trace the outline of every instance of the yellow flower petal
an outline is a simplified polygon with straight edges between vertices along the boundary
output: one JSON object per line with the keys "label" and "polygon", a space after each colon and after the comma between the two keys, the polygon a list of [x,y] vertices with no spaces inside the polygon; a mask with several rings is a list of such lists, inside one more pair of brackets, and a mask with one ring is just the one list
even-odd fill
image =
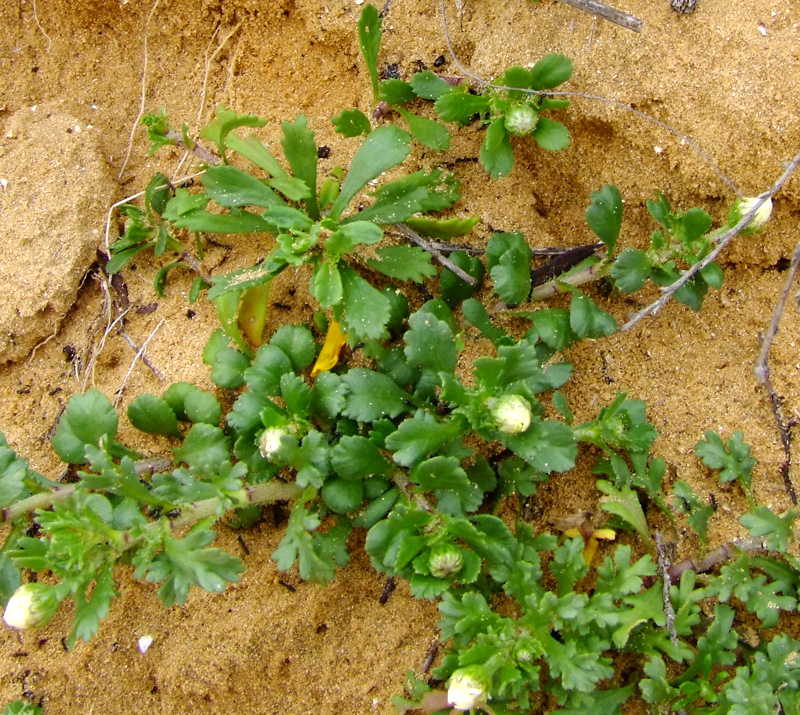
{"label": "yellow flower petal", "polygon": [[329,370],[337,364],[341,350],[347,341],[347,336],[341,332],[340,326],[337,321],[331,320],[328,329],[325,340],[319,355],[311,371],[311,377],[315,377],[321,372]]}

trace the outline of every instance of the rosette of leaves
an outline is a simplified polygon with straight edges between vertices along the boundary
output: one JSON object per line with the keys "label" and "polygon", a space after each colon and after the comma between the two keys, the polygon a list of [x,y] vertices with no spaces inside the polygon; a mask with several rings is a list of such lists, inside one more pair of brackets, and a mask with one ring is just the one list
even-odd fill
{"label": "rosette of leaves", "polygon": [[509,68],[481,93],[473,95],[465,84],[457,86],[433,84],[430,78],[417,76],[411,83],[421,94],[416,95],[435,99],[435,109],[441,120],[463,125],[473,121],[476,116],[486,125],[486,134],[480,150],[480,163],[495,178],[506,176],[513,167],[515,161],[510,137],[530,137],[545,150],[554,151],[565,149],[570,143],[569,132],[563,124],[541,114],[546,111],[569,106],[569,100],[546,96],[547,91],[554,89],[569,79],[573,70],[571,61],[562,54],[550,54],[540,60],[530,69],[517,66]]}
{"label": "rosette of leaves", "polygon": [[[440,151],[449,148],[451,136],[446,127],[409,109],[407,105],[419,99],[435,101],[435,109],[441,120],[465,125],[478,117],[487,127],[486,136],[480,151],[480,162],[494,178],[505,176],[513,169],[514,159],[510,137],[531,137],[542,147],[553,152],[568,147],[570,141],[568,129],[559,122],[541,115],[544,111],[568,107],[569,100],[545,96],[548,90],[553,90],[572,76],[572,61],[560,54],[549,54],[529,69],[517,66],[510,67],[479,94],[472,93],[458,78],[443,78],[430,71],[417,72],[407,81],[397,78],[381,79],[378,70],[378,59],[382,34],[380,16],[376,7],[367,4],[362,11],[359,22],[359,44],[369,73],[373,94],[373,102],[381,102],[384,108],[378,111],[393,110],[401,116],[416,139],[425,146]],[[367,134],[372,130],[369,118],[357,108],[340,113],[333,121],[337,130],[345,136]]]}
{"label": "rosette of leaves", "polygon": [[[203,190],[174,189],[158,176],[148,187],[144,209],[124,207],[128,222],[126,233],[111,247],[111,270],[118,270],[138,251],[151,247],[158,253],[179,247],[174,236],[181,228],[198,235],[268,233],[275,236],[275,249],[257,265],[214,278],[207,296],[215,303],[223,327],[246,355],[252,356],[250,345],[260,345],[272,281],[282,270],[307,264],[311,267],[310,291],[322,308],[331,310],[352,344],[384,336],[390,313],[389,299],[358,273],[359,247],[377,244],[383,239],[385,226],[413,220],[422,215],[448,208],[459,198],[459,182],[443,170],[419,171],[388,182],[377,189],[372,203],[360,212],[350,209],[354,197],[371,181],[404,161],[411,149],[411,135],[395,126],[384,126],[370,133],[356,152],[343,178],[339,170],[318,185],[318,148],[304,116],[282,124],[282,146],[288,171],[256,136],[239,137],[238,128],[264,126],[265,120],[219,107],[215,118],[199,135],[215,145],[222,160],[217,164],[207,151],[208,163],[201,180]],[[429,255],[416,246],[393,246],[379,249],[369,266],[392,278],[420,281],[437,273]],[[165,117],[155,122],[151,116],[150,133],[154,146],[177,144],[191,148],[197,146],[185,129],[180,134],[169,129]],[[231,164],[234,156],[254,166],[254,174]],[[438,221],[428,218],[421,223],[435,233]],[[475,221],[459,226],[461,232],[470,230]],[[445,230],[452,233],[453,225],[444,221]],[[163,270],[156,283],[163,284]]]}

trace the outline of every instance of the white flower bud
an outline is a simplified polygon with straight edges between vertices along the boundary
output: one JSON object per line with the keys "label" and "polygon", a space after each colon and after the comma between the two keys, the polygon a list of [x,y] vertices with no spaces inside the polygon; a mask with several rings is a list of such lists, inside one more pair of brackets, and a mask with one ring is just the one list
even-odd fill
{"label": "white flower bud", "polygon": [[[771,216],[773,206],[771,198],[765,201],[759,208],[751,220],[741,232],[744,235],[756,233],[763,229]],[[760,199],[760,197],[742,197],[735,201],[729,213],[729,221],[730,226],[735,226],[756,204]]]}
{"label": "white flower bud", "polygon": [[284,435],[289,436],[294,435],[294,429],[289,425],[277,427],[269,427],[264,430],[259,440],[259,451],[263,459],[272,460],[281,445],[281,439]]}
{"label": "white flower bud", "polygon": [[434,547],[429,554],[428,565],[431,575],[437,578],[446,578],[458,573],[463,568],[463,558],[458,547],[451,544],[441,544]]}
{"label": "white flower bud", "polygon": [[489,404],[492,417],[498,430],[511,435],[519,434],[526,431],[530,425],[531,419],[531,407],[527,400],[520,396],[511,394],[502,396]]}
{"label": "white flower bud", "polygon": [[454,672],[451,678],[447,693],[448,703],[455,709],[461,711],[470,711],[486,703],[488,695],[488,679],[484,670],[481,666],[467,666]]}
{"label": "white flower bud", "polygon": [[504,121],[506,130],[510,133],[517,136],[525,136],[530,134],[535,128],[538,122],[538,116],[535,110],[530,106],[526,104],[516,104],[506,113]]}
{"label": "white flower bud", "polygon": [[28,583],[19,587],[11,597],[6,606],[4,614],[4,619],[8,626],[19,629],[42,626],[51,619],[58,607],[59,603],[53,596],[51,587],[46,584],[38,583]]}

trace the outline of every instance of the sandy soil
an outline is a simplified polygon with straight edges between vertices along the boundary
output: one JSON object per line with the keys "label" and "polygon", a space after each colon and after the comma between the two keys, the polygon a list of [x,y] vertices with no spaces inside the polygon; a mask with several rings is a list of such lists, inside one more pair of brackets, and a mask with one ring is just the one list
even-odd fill
{"label": "sandy soil", "polygon": [[[355,0],[158,0],[87,0],[81,3],[4,0],[0,3],[0,353],[0,427],[11,445],[44,472],[56,477],[60,466],[49,448],[48,437],[68,396],[93,385],[124,404],[140,391],[162,392],[165,387],[117,333],[110,334],[93,362],[107,323],[106,296],[90,268],[112,203],[142,190],[154,170],[187,175],[191,167],[177,168],[178,152],[147,158],[144,132],[137,127],[127,162],[128,140],[142,102],[148,111],[165,106],[176,124],[202,125],[220,102],[270,119],[262,137],[275,143],[280,121],[304,112],[331,154],[323,169],[346,163],[353,147],[333,133],[329,118],[347,107],[369,108],[369,84],[354,34],[360,6]],[[94,641],[64,652],[70,614],[65,609],[44,631],[0,634],[0,704],[25,694],[44,703],[47,713],[343,713],[390,712],[390,696],[401,691],[405,670],[420,667],[436,634],[436,605],[412,600],[403,585],[381,606],[383,578],[373,572],[355,541],[353,561],[327,589],[301,583],[295,574],[279,574],[269,556],[281,538],[280,512],[241,535],[222,529],[218,543],[245,560],[244,579],[220,596],[194,592],[183,608],[163,609],[152,585],[133,582],[124,570],[118,578],[121,595]],[[460,13],[450,7],[454,47],[465,66],[486,78],[555,50],[573,58],[576,70],[569,89],[615,99],[692,137],[745,195],[768,189],[800,147],[800,118],[795,90],[800,83],[800,9],[782,0],[700,1],[694,15],[676,16],[666,0],[625,0],[621,8],[645,20],[638,35],[549,0],[542,2],[466,0]],[[727,282],[698,315],[674,304],[629,332],[570,351],[577,373],[566,392],[579,419],[590,417],[620,389],[647,401],[651,420],[661,432],[656,451],[669,463],[667,479],[685,478],[704,494],[714,492],[721,508],[713,520],[712,546],[741,534],[736,518],[743,504],[735,489],[720,487],[690,453],[702,430],[743,431],[759,461],[754,480],[757,499],[780,510],[789,504],[778,470],[784,457],[768,401],[751,372],[798,234],[800,181],[793,178],[778,197],[769,231],[738,240],[722,258]],[[577,99],[565,114],[574,145],[556,156],[527,143],[517,147],[517,165],[510,177],[493,182],[472,162],[482,137],[476,128],[463,131],[443,158],[416,151],[411,163],[454,162],[464,187],[457,214],[483,217],[470,240],[481,246],[494,229],[523,231],[532,245],[578,245],[591,239],[582,216],[591,191],[615,182],[627,203],[622,243],[644,247],[653,228],[644,204],[660,190],[678,207],[703,206],[721,220],[734,194],[693,150],[664,129],[606,102]],[[169,381],[186,380],[211,387],[200,351],[217,321],[208,303],[186,304],[191,275],[176,274],[163,301],[151,292],[156,262],[143,259],[124,273],[134,308],[126,315],[125,329]],[[389,12],[382,59],[407,74],[447,53],[436,1],[395,0]],[[793,306],[786,312],[772,355],[773,379],[788,416],[800,410],[800,326]],[[592,475],[579,469],[553,480],[541,493],[535,514],[542,527],[559,516],[594,507],[597,498]],[[208,251],[205,268],[211,272],[251,264],[269,250],[268,238],[245,237]],[[291,309],[272,312],[270,330],[289,320],[307,320],[313,308],[302,289],[306,276],[285,276],[274,298]],[[628,300],[596,298],[621,321],[654,297],[651,292]],[[142,442],[124,425],[133,446],[155,452],[167,443]],[[147,633],[154,644],[144,656],[135,645]],[[457,73],[449,58],[441,70]],[[157,302],[154,312],[136,311]]]}

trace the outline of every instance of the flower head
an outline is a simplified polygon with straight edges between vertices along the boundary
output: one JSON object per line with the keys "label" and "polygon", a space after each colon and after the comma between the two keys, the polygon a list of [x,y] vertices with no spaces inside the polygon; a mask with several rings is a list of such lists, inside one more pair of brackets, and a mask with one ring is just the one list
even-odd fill
{"label": "flower head", "polygon": [[535,128],[538,122],[538,116],[535,110],[529,104],[515,104],[511,108],[505,115],[504,123],[507,131],[516,136],[525,136],[530,134]]}
{"label": "flower head", "polygon": [[462,711],[470,711],[485,704],[488,698],[489,678],[482,666],[468,666],[456,670],[451,677],[447,693],[447,701],[454,709]]}
{"label": "flower head", "polygon": [[28,583],[19,587],[10,598],[5,608],[4,619],[8,626],[19,629],[42,626],[46,624],[56,612],[59,604],[58,600],[54,597],[52,588],[46,584],[38,583]]}
{"label": "flower head", "polygon": [[489,403],[492,417],[498,430],[510,435],[519,434],[527,430],[530,425],[532,415],[530,405],[526,399],[518,395],[510,394],[501,397]]}
{"label": "flower head", "polygon": [[293,436],[295,432],[293,425],[284,425],[277,427],[269,427],[264,430],[259,440],[259,451],[262,457],[267,460],[273,460],[277,452],[281,445],[281,438],[284,436]]}
{"label": "flower head", "polygon": [[449,544],[440,544],[432,548],[428,560],[428,565],[431,575],[437,578],[446,578],[456,574],[463,568],[463,558],[459,548],[456,545]]}
{"label": "flower head", "polygon": [[[771,216],[773,204],[771,198],[763,202],[751,220],[741,232],[744,235],[752,234],[761,231],[769,220]],[[760,201],[760,197],[744,197],[736,199],[729,213],[728,222],[731,227],[736,225],[748,212],[752,210],[758,201]]]}

